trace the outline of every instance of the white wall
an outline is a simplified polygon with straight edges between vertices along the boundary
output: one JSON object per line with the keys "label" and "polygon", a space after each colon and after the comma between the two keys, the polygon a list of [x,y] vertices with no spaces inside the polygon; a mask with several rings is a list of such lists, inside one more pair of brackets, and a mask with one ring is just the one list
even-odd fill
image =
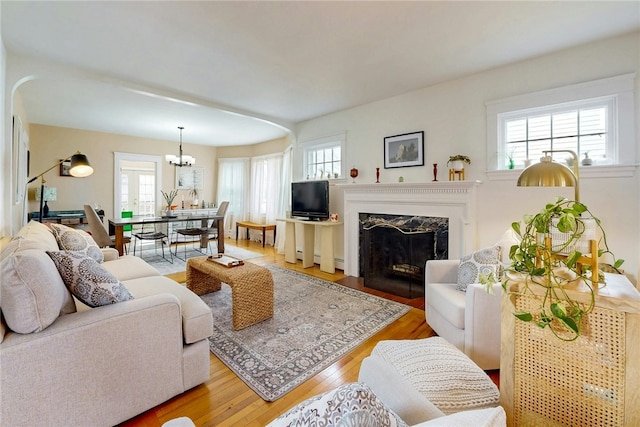
{"label": "white wall", "polygon": [[[358,182],[375,183],[375,167],[381,167],[381,182],[397,182],[401,174],[407,182],[432,181],[433,162],[439,165],[438,180],[447,180],[446,162],[451,154],[466,154],[473,160],[467,171],[467,179],[484,181],[479,190],[478,239],[480,247],[494,243],[513,221],[521,220],[523,214],[535,212],[545,203],[560,195],[573,199],[573,188],[517,188],[514,179],[489,181],[486,172],[487,157],[486,140],[486,102],[511,96],[640,71],[640,31],[624,36],[605,40],[476,74],[391,98],[353,108],[300,123],[296,126],[296,141],[304,141],[342,131],[347,131],[346,162],[348,168],[354,166],[359,169]],[[639,244],[640,180],[636,166],[629,177],[597,178],[586,176],[581,179],[581,200],[601,219],[607,233],[609,246],[617,256],[626,260],[623,268],[635,283],[638,273],[640,254]],[[425,131],[425,167],[383,169],[383,137],[421,130]],[[636,134],[634,144],[638,146],[640,98],[640,75],[635,80]],[[302,179],[302,164],[300,150],[295,149],[294,179]],[[637,164],[640,149],[636,149],[636,159],[624,159],[627,163]],[[333,187],[332,202],[341,196],[337,187]],[[342,203],[334,203],[331,210],[341,213]]]}

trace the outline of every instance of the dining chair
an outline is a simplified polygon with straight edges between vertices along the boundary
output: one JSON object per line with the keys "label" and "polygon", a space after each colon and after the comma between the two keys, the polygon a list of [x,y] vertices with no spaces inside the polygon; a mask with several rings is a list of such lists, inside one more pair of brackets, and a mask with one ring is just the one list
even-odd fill
{"label": "dining chair", "polygon": [[134,231],[133,236],[137,239],[134,242],[134,257],[136,253],[137,241],[140,241],[140,257],[143,258],[142,254],[144,246],[144,241],[153,241],[156,252],[157,254],[157,246],[159,242],[162,249],[162,258],[173,264],[173,255],[169,246],[169,259],[166,258],[165,253],[164,246],[169,244],[168,235],[158,228],[155,222],[152,223],[143,221],[140,231]]}
{"label": "dining chair", "polygon": [[[99,247],[115,247],[115,236],[110,236],[105,228],[101,219],[93,207],[89,205],[84,205],[85,214],[92,237]],[[125,252],[128,252],[128,245],[131,241],[130,237],[126,236],[124,238],[125,248]]]}
{"label": "dining chair", "polygon": [[[226,213],[229,205],[229,201],[224,201],[220,203],[218,208],[217,215],[224,217],[218,221],[223,221],[223,231],[224,229],[224,222],[226,217]],[[217,240],[219,236],[218,237],[218,232],[217,221],[219,220],[214,220],[211,226],[208,231],[209,235],[209,240]],[[224,239],[224,236],[221,237]]]}
{"label": "dining chair", "polygon": [[[201,250],[201,249],[209,250],[211,253],[209,241],[205,236],[209,236],[209,227],[201,225],[202,219],[190,219],[188,216],[185,220],[185,227],[175,229],[175,238],[173,242],[175,245],[175,251],[172,255],[186,262],[187,256],[187,249],[188,243],[192,243],[192,249],[201,254],[205,254],[205,251]],[[178,247],[179,243],[183,245],[184,258],[181,258],[178,254]],[[201,248],[201,243],[203,240],[207,240],[207,248]],[[197,247],[195,244],[197,241]]]}

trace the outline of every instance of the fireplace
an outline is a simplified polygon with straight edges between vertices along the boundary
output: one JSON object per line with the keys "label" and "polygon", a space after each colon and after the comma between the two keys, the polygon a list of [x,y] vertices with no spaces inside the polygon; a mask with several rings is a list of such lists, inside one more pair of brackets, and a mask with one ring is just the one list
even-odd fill
{"label": "fireplace", "polygon": [[360,276],[361,270],[360,214],[373,213],[379,215],[392,215],[414,217],[443,218],[448,220],[447,243],[447,251],[446,258],[459,258],[476,249],[476,194],[479,181],[453,181],[449,182],[354,184],[343,184],[338,186],[343,190],[344,200],[344,273],[350,276]]}
{"label": "fireplace", "polygon": [[359,250],[360,276],[364,278],[364,286],[407,298],[424,297],[424,267],[427,260],[448,258],[448,218],[360,213],[360,235]]}

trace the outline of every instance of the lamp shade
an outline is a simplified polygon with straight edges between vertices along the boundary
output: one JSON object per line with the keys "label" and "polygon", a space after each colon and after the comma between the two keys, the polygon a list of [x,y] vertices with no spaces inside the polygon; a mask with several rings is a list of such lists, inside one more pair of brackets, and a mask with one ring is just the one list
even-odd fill
{"label": "lamp shade", "polygon": [[533,186],[556,187],[574,187],[574,200],[579,202],[579,170],[577,166],[577,155],[573,152],[569,150],[561,150],[551,151],[551,150],[544,153],[563,152],[567,152],[571,153],[574,159],[574,172],[567,167],[559,163],[553,162],[551,156],[545,156],[540,159],[540,163],[529,166],[520,175],[517,182],[517,186]]}
{"label": "lamp shade", "polygon": [[77,153],[72,156],[70,162],[70,167],[69,172],[71,176],[78,177],[86,177],[91,175],[94,171],[90,164],[86,155]]}
{"label": "lamp shade", "polygon": [[557,162],[553,162],[550,156],[545,156],[540,159],[540,163],[535,164],[528,167],[522,172],[517,181],[518,186],[545,186],[554,187],[575,187],[577,183],[577,179],[573,172],[567,167]]}

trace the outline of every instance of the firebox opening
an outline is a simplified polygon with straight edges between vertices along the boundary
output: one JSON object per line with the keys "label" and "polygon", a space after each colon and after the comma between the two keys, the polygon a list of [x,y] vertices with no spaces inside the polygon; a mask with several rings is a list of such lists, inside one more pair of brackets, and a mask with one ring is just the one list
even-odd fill
{"label": "firebox opening", "polygon": [[364,278],[364,286],[408,298],[424,297],[424,266],[428,259],[448,259],[448,218],[359,213],[360,253],[360,276]]}

